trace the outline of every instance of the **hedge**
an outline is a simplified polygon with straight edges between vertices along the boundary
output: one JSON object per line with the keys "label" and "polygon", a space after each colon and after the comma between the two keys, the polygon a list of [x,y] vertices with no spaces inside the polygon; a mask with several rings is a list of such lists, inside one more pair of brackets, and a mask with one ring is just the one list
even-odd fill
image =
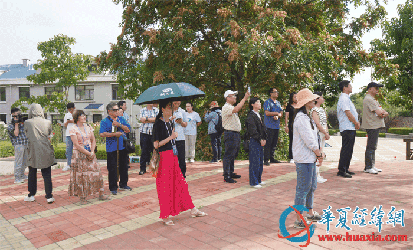
{"label": "hedge", "polygon": [[339,132],[341,131],[338,129],[329,129],[329,133],[330,135],[334,135]]}
{"label": "hedge", "polygon": [[393,127],[395,128],[390,128],[388,129],[388,133],[390,133],[402,135],[409,135],[409,133],[413,133],[413,128],[403,127]]}

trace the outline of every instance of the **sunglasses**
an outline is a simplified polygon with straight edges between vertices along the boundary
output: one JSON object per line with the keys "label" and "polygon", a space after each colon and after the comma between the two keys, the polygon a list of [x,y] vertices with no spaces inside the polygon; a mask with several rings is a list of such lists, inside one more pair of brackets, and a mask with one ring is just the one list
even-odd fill
{"label": "sunglasses", "polygon": [[120,109],[112,109],[112,111],[116,111],[115,112],[119,110]]}

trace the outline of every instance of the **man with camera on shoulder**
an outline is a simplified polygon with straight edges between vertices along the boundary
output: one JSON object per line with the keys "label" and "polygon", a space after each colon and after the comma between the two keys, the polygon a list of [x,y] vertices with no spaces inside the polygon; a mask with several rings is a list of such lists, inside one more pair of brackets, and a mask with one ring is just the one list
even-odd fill
{"label": "man with camera on shoulder", "polygon": [[28,177],[24,174],[26,166],[27,155],[26,148],[27,143],[28,145],[28,140],[26,135],[24,131],[24,121],[28,118],[21,114],[21,110],[18,108],[12,108],[11,113],[12,117],[11,122],[8,126],[7,129],[11,142],[14,147],[15,153],[15,162],[14,169],[15,183],[23,183]]}

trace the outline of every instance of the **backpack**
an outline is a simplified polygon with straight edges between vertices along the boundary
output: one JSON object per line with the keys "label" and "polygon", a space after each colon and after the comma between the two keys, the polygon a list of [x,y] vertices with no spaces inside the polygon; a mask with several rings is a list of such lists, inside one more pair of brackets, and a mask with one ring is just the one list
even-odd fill
{"label": "backpack", "polygon": [[222,134],[224,130],[222,124],[222,117],[221,113],[217,112],[216,112],[218,116],[218,121],[216,125],[215,123],[215,129],[217,132],[218,133]]}

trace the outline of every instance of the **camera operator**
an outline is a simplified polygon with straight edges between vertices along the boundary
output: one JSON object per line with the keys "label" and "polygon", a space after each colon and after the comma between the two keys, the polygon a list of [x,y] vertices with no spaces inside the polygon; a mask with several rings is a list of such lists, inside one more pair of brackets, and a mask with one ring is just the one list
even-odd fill
{"label": "camera operator", "polygon": [[11,142],[14,147],[15,153],[15,162],[14,169],[15,183],[23,183],[28,177],[24,173],[26,166],[27,155],[26,148],[27,143],[28,145],[28,140],[26,135],[24,131],[24,118],[21,114],[20,108],[12,108],[11,111],[12,118],[11,122],[8,126],[7,129]]}

